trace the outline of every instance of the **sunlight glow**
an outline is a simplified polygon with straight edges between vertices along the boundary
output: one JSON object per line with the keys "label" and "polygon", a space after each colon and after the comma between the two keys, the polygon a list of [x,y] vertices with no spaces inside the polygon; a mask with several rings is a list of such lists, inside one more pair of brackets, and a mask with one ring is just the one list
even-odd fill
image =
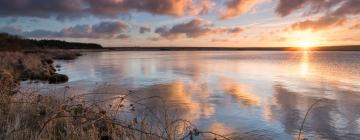
{"label": "sunlight glow", "polygon": [[291,44],[292,44],[297,47],[299,47],[305,49],[306,49],[317,46],[321,43],[320,42],[321,39],[319,35],[310,31],[295,31],[297,32],[293,32],[290,36],[291,36]]}
{"label": "sunlight glow", "polygon": [[305,49],[315,46],[317,44],[313,41],[309,40],[304,40],[300,42],[299,43],[298,47],[301,47]]}

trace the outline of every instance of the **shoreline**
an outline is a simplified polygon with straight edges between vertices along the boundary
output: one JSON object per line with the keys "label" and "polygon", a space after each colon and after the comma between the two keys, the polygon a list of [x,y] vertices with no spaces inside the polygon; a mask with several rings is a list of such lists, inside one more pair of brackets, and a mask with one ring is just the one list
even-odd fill
{"label": "shoreline", "polygon": [[360,45],[350,45],[348,46],[326,46],[314,47],[307,49],[305,49],[297,47],[105,47],[101,49],[93,50],[96,51],[301,51],[305,50],[312,51],[360,51]]}

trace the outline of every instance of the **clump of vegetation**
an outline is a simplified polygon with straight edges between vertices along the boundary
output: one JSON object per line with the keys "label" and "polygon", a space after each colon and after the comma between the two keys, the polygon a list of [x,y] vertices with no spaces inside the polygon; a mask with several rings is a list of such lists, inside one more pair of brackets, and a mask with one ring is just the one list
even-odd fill
{"label": "clump of vegetation", "polygon": [[43,57],[38,55],[32,54],[24,54],[20,52],[6,52],[4,53],[0,53],[0,61],[2,65],[0,66],[1,74],[4,75],[11,75],[11,77],[15,80],[20,80],[37,79],[44,80],[48,78],[51,75],[55,73],[55,69],[52,66],[52,62],[46,60],[46,58],[41,58]]}
{"label": "clump of vegetation", "polygon": [[[27,54],[20,52],[1,52],[0,55],[0,80],[8,82],[14,84],[18,83],[18,81],[29,80],[41,80],[45,81],[56,78],[54,79],[58,81],[51,80],[53,81],[52,83],[62,82],[66,82],[68,78],[63,78],[66,76],[64,75],[56,74],[56,70],[53,65],[53,61],[51,57],[51,56],[44,54]],[[61,77],[62,78],[57,78],[57,77]]]}

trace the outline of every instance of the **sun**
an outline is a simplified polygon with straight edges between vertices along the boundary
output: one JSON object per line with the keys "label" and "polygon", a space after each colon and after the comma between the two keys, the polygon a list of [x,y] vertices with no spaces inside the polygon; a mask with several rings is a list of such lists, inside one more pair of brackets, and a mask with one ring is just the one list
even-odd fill
{"label": "sun", "polygon": [[321,38],[320,37],[319,35],[310,31],[296,31],[290,34],[291,40],[290,40],[293,45],[300,48],[307,49],[311,48],[312,47],[318,46],[320,43]]}
{"label": "sun", "polygon": [[312,40],[303,40],[299,42],[297,46],[298,47],[305,49],[306,49],[316,46],[317,42],[316,44],[316,41]]}

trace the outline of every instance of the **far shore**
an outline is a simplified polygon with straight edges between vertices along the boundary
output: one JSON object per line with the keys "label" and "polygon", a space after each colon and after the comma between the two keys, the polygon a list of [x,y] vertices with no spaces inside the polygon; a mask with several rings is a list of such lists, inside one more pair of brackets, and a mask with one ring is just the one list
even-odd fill
{"label": "far shore", "polygon": [[102,49],[97,49],[93,51],[301,51],[305,50],[314,51],[360,51],[360,45],[350,45],[348,46],[327,46],[313,47],[306,49],[301,48],[297,47],[105,47]]}

